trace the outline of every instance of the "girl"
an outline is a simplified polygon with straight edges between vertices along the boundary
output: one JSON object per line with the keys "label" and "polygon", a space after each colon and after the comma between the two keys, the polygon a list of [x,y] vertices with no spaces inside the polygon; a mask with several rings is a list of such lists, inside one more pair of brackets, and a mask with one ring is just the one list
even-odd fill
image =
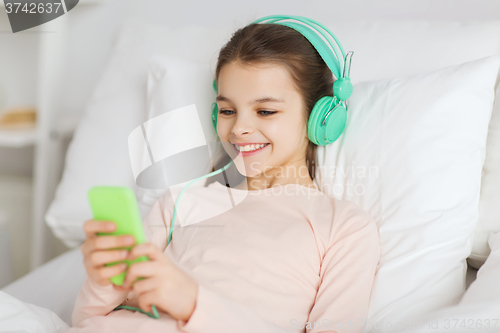
{"label": "girl", "polygon": [[[308,140],[307,122],[314,103],[324,96],[332,96],[333,75],[314,48],[302,34],[288,27],[275,24],[251,24],[235,32],[220,52],[216,69],[217,95],[217,132],[228,156],[235,161],[234,168],[244,180],[231,188],[215,180],[195,190],[197,199],[188,217],[199,223],[173,229],[172,243],[167,244],[174,203],[168,192],[156,202],[143,223],[148,243],[135,246],[129,253],[110,249],[134,244],[127,236],[96,236],[96,232],[111,232],[115,224],[105,221],[87,221],[84,226],[87,238],[81,247],[88,277],[78,296],[72,316],[73,326],[68,332],[252,332],[360,332],[364,330],[371,290],[380,254],[379,238],[376,224],[370,215],[352,203],[330,197],[315,187],[316,145]],[[124,271],[119,265],[107,267],[103,264],[128,258],[132,260],[146,254],[151,261],[132,264],[128,270],[124,285],[120,287],[110,284],[109,278]],[[151,313],[153,303],[159,311],[159,319],[152,319],[142,313],[125,309],[112,310],[120,304],[138,307]],[[208,213],[219,210],[227,201],[228,193],[237,204],[215,216]]]}

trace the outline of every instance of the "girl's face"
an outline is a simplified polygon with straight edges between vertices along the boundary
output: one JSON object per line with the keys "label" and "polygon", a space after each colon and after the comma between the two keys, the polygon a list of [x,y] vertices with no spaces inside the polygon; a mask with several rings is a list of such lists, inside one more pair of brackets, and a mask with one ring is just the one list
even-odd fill
{"label": "girl's face", "polygon": [[[217,103],[219,111],[217,122],[217,131],[225,150],[235,162],[239,172],[246,177],[257,178],[263,181],[271,181],[276,177],[281,176],[289,179],[302,177],[296,173],[304,166],[305,170],[300,170],[301,176],[308,175],[305,159],[305,155],[308,143],[306,123],[302,98],[298,91],[294,88],[292,78],[287,69],[280,65],[272,64],[263,64],[248,66],[233,62],[223,66],[219,74]],[[294,172],[287,171],[287,166],[294,166],[298,169]],[[258,145],[265,144],[265,147],[252,151]]]}

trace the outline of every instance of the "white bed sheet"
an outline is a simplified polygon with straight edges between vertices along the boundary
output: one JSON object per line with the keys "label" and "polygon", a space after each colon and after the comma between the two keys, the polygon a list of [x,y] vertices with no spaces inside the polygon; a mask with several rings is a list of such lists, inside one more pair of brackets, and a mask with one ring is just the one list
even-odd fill
{"label": "white bed sheet", "polygon": [[46,333],[61,332],[71,327],[54,313],[48,309],[24,302],[0,290],[0,332],[11,333],[35,333],[40,332]]}
{"label": "white bed sheet", "polygon": [[[83,262],[83,256],[79,246],[62,254],[8,285],[0,290],[24,302],[50,310],[58,316],[67,324],[71,326],[71,316],[76,298],[86,278],[86,271]],[[0,314],[0,327],[2,327],[2,317]],[[4,299],[0,299],[1,305]]]}

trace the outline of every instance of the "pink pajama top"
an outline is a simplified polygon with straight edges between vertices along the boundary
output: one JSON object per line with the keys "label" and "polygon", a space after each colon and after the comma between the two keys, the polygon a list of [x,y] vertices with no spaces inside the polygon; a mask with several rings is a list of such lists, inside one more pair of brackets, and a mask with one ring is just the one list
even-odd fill
{"label": "pink pajama top", "polygon": [[377,226],[372,216],[353,203],[333,198],[316,189],[297,184],[290,184],[252,191],[229,188],[215,181],[207,187],[199,187],[182,196],[180,203],[188,213],[183,216],[186,226],[181,226],[176,219],[172,235],[172,242],[166,247],[173,210],[174,201],[169,191],[155,203],[143,222],[146,239],[156,245],[182,269],[199,283],[195,309],[188,321],[177,320],[159,309],[160,319],[155,319],[137,311],[123,309],[111,311],[120,304],[139,307],[133,291],[129,293],[114,290],[112,285],[102,286],[87,279],[78,295],[72,315],[73,327],[65,332],[182,332],[193,333],[348,332],[362,332],[365,326],[372,286],[380,255],[380,244]]}

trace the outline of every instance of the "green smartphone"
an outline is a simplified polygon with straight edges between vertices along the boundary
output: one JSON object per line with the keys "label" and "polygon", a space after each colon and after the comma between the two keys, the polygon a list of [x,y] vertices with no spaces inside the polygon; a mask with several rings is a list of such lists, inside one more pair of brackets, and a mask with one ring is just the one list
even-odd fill
{"label": "green smartphone", "polygon": [[[135,243],[131,246],[114,248],[113,250],[118,249],[126,249],[130,251],[133,246],[147,242],[146,241],[142,225],[142,221],[135,196],[132,190],[126,187],[120,187],[98,186],[90,189],[88,193],[88,197],[93,214],[94,220],[113,221],[117,226],[115,231],[107,233],[97,233],[98,236],[107,235],[132,235],[135,239]],[[127,260],[104,264],[107,266],[111,266],[125,262],[129,268],[132,263],[149,260],[147,256],[141,256],[131,261]],[[110,280],[113,284],[122,286],[128,269],[124,272],[110,278]],[[137,280],[144,279],[139,277]]]}

